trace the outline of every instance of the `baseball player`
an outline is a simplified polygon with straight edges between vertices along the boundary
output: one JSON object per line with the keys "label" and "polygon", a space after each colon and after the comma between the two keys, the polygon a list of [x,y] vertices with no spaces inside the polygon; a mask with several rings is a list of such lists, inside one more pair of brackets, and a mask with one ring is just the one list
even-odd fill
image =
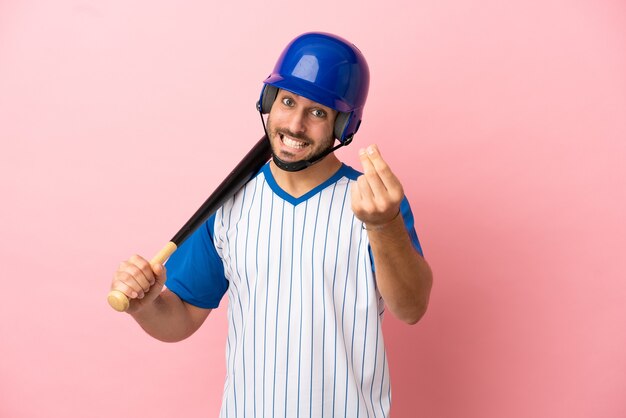
{"label": "baseball player", "polygon": [[259,172],[182,244],[165,265],[151,265],[145,258],[136,255],[123,262],[115,273],[111,288],[123,292],[132,300],[128,312],[148,334],[162,341],[179,341],[193,334],[227,294],[228,304],[227,372],[220,417],[387,417],[391,401],[390,379],[382,330],[382,319],[385,309],[406,323],[415,324],[426,312],[433,276],[423,255],[414,227],[413,215],[401,185],[375,145],[363,146],[359,150],[360,172],[342,163],[333,151],[350,143],[359,127],[369,87],[369,69],[361,51],[343,38],[325,33],[306,33],[294,39],[284,50],[263,86],[257,106],[272,148],[272,158]]}

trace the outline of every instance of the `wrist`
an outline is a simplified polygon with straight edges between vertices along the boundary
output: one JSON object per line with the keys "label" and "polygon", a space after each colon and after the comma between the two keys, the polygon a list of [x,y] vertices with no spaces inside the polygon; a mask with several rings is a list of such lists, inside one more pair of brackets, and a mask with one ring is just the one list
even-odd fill
{"label": "wrist", "polygon": [[384,229],[385,229],[391,225],[399,218],[400,218],[400,209],[398,209],[398,211],[394,217],[387,221],[380,223],[373,224],[371,223],[363,223],[362,227],[364,230],[371,231],[380,231]]}
{"label": "wrist", "polygon": [[159,305],[161,301],[161,296],[159,295],[152,300],[146,299],[136,299],[132,301],[127,313],[131,315],[135,320],[140,321],[145,318],[149,318],[153,316]]}

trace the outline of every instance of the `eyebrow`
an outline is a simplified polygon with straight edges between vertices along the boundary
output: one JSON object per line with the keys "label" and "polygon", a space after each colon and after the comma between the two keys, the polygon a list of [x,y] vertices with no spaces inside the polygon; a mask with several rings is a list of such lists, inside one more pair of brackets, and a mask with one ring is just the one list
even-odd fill
{"label": "eyebrow", "polygon": [[338,113],[338,111],[326,106],[319,103],[303,97],[289,91],[281,89],[278,94],[277,99],[290,98],[297,102],[296,95],[312,102],[312,105],[307,106],[307,108],[312,109],[318,109],[323,110],[326,114],[331,115],[334,113]]}

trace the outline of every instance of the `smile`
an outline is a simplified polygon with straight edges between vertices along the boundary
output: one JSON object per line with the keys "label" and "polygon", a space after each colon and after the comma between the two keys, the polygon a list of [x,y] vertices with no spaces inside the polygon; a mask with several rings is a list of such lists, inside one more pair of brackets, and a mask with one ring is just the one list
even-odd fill
{"label": "smile", "polygon": [[283,135],[285,134],[279,133],[280,138],[282,143],[287,146],[291,148],[298,149],[302,149],[309,145],[306,142],[300,141],[290,137]]}

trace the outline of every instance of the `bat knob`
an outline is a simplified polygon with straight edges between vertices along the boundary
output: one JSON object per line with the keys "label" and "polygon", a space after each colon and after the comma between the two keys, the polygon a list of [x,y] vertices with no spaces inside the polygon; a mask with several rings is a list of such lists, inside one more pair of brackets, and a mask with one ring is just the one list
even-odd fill
{"label": "bat knob", "polygon": [[115,310],[119,312],[125,312],[128,308],[130,303],[128,298],[125,294],[118,290],[113,290],[108,293],[107,300],[110,306]]}

